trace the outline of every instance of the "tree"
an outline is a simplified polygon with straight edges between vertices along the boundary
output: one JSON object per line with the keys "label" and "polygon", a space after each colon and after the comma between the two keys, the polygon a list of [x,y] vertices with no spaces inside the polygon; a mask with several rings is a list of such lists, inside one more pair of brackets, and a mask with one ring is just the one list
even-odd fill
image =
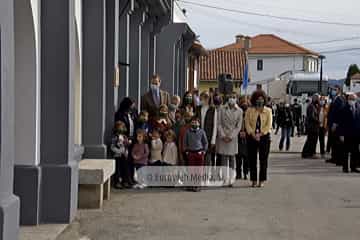
{"label": "tree", "polygon": [[347,75],[345,82],[346,86],[350,86],[350,81],[352,76],[357,73],[360,73],[360,70],[358,66],[356,65],[358,64],[353,64],[351,65],[350,65],[348,70]]}

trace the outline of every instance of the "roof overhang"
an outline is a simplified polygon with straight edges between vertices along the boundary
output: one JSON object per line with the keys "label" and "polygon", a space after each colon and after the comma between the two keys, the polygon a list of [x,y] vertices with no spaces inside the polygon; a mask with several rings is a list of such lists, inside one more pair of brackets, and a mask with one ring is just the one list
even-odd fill
{"label": "roof overhang", "polygon": [[208,54],[208,52],[202,45],[199,41],[195,40],[189,50],[190,53],[196,56],[207,56]]}
{"label": "roof overhang", "polygon": [[142,0],[148,7],[149,5],[150,14],[156,16],[161,16],[169,14],[171,14],[171,5],[169,0]]}

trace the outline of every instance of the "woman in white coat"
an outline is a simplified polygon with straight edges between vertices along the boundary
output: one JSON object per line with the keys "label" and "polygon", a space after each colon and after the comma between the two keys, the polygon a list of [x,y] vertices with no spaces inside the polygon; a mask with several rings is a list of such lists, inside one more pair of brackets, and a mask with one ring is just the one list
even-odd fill
{"label": "woman in white coat", "polygon": [[236,156],[238,153],[238,136],[243,124],[243,112],[239,106],[237,105],[236,94],[231,94],[228,98],[228,102],[219,109],[218,118],[218,131],[217,152],[220,156],[220,166],[226,167],[231,169],[233,174],[229,180],[230,187],[235,180],[236,174]]}

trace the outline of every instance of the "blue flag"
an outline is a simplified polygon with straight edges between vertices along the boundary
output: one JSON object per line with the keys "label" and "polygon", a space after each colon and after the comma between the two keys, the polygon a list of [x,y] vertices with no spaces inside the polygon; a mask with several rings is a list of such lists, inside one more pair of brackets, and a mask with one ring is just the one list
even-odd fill
{"label": "blue flag", "polygon": [[249,77],[248,64],[245,65],[243,80],[242,87],[245,91],[247,89],[249,81]]}

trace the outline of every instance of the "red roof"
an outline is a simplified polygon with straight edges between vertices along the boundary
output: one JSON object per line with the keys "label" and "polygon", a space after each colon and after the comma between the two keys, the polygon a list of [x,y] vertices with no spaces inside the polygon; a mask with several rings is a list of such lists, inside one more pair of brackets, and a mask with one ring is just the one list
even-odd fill
{"label": "red roof", "polygon": [[[319,56],[319,53],[309,50],[299,45],[292,43],[277,36],[272,34],[262,34],[251,38],[251,47],[248,51],[249,54],[291,54],[310,55]],[[236,49],[243,49],[243,43],[237,42],[226,46],[219,48],[223,50]]]}
{"label": "red roof", "polygon": [[208,56],[200,56],[199,66],[199,70],[200,74],[199,79],[201,81],[208,80],[213,81],[217,81],[220,74],[232,74],[232,79],[237,80],[242,80],[243,78],[244,67],[247,61],[246,54],[243,50],[236,49],[234,50],[221,50],[217,49],[219,50],[214,50],[208,51]]}

